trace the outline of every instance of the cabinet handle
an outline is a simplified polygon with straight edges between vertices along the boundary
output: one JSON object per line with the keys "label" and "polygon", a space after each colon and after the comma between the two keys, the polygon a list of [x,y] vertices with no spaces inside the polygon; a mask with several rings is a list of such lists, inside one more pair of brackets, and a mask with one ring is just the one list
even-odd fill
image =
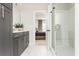
{"label": "cabinet handle", "polygon": [[4,20],[4,6],[2,6],[2,17]]}

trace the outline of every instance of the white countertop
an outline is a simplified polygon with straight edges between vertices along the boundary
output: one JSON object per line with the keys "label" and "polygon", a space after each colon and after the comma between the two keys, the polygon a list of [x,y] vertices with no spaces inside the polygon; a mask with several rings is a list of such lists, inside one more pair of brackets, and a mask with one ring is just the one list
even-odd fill
{"label": "white countertop", "polygon": [[27,31],[13,31],[13,33],[25,32]]}

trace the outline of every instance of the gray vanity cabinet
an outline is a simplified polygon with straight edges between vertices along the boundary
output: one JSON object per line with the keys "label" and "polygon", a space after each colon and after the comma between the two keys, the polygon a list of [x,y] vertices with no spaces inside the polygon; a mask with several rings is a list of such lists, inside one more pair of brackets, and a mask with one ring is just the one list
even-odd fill
{"label": "gray vanity cabinet", "polygon": [[24,41],[23,37],[24,39],[23,34],[22,32],[20,33],[13,33],[13,54],[14,56],[18,56],[22,54],[21,53],[23,52],[24,43]]}
{"label": "gray vanity cabinet", "polygon": [[29,44],[29,31],[25,32],[15,33],[13,33],[13,55],[16,56],[20,56],[27,47]]}
{"label": "gray vanity cabinet", "polygon": [[10,3],[2,3],[2,5],[3,5],[11,10],[12,10],[12,4]]}
{"label": "gray vanity cabinet", "polygon": [[3,34],[4,38],[4,51],[5,55],[11,55],[12,49],[11,51],[12,43],[12,24],[11,26],[12,22],[11,23],[12,19],[11,21],[12,16],[11,18],[12,12],[11,14],[12,11],[5,7],[4,8],[4,16],[3,23],[4,21],[3,27],[4,25],[3,29],[4,27],[3,31],[4,29],[4,36]]}
{"label": "gray vanity cabinet", "polygon": [[[21,53],[23,52],[24,45],[24,41],[23,37],[18,35],[18,37],[13,38],[13,54],[14,56],[18,56],[22,54]],[[16,34],[15,33],[15,35],[16,35]]]}
{"label": "gray vanity cabinet", "polygon": [[23,35],[19,37],[18,44],[18,55],[21,55],[24,50],[24,35]]}
{"label": "gray vanity cabinet", "polygon": [[27,44],[27,40],[26,31],[24,34],[24,50],[26,48]]}
{"label": "gray vanity cabinet", "polygon": [[24,49],[26,49],[29,43],[29,31],[28,31],[24,33],[25,37],[24,35]]}
{"label": "gray vanity cabinet", "polygon": [[13,36],[13,56],[17,56],[18,54],[18,38],[14,38]]}
{"label": "gray vanity cabinet", "polygon": [[3,25],[2,14],[2,5],[0,3],[0,56],[4,55],[3,54],[3,38],[2,40],[3,36]]}
{"label": "gray vanity cabinet", "polygon": [[[13,54],[12,49],[12,10],[6,7],[5,5],[1,4],[0,5],[0,56],[9,56],[13,55],[12,52]],[[11,5],[13,4],[8,3]]]}

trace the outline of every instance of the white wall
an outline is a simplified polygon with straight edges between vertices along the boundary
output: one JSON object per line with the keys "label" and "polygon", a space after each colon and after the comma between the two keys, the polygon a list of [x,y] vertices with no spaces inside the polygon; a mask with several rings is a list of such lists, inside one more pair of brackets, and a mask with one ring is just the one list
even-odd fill
{"label": "white wall", "polygon": [[14,4],[13,5],[13,25],[17,24],[15,23],[20,23],[21,17],[20,16],[20,12],[21,14],[19,7]]}
{"label": "white wall", "polygon": [[75,6],[75,55],[78,56],[79,56],[79,3],[76,3]]}
{"label": "white wall", "polygon": [[[30,45],[34,45],[35,44],[35,20],[34,17],[36,16],[34,15],[35,11],[38,11],[38,10],[47,10],[47,6],[48,6],[48,4],[44,4],[44,3],[36,3],[36,4],[35,3],[19,3],[17,4],[19,7],[20,10],[19,12],[17,10],[14,10],[14,13],[13,16],[14,16],[14,23],[16,23],[18,20],[15,20],[20,17],[17,17],[18,15],[17,14],[19,14],[21,12],[21,20],[22,20],[22,22],[24,24],[24,29],[25,31],[29,31],[30,33],[29,33],[29,41],[30,41]],[[16,6],[15,9],[16,9]],[[16,13],[18,13],[16,14]]]}
{"label": "white wall", "polygon": [[33,18],[33,10],[23,10],[22,13],[22,18],[24,26],[24,30],[31,32],[29,33],[29,37],[30,45],[34,45],[35,43],[34,39],[35,41],[35,20]]}
{"label": "white wall", "polygon": [[35,12],[35,27],[38,28],[38,20],[42,20],[42,26],[43,24],[42,28],[43,30],[41,31],[46,32],[46,24],[47,14],[47,10],[38,10],[36,11]]}
{"label": "white wall", "polygon": [[[46,17],[44,20],[42,19],[39,20],[42,20],[42,32],[46,32],[46,19],[47,21]],[[35,28],[38,28],[38,21],[39,19],[36,19],[35,22]]]}

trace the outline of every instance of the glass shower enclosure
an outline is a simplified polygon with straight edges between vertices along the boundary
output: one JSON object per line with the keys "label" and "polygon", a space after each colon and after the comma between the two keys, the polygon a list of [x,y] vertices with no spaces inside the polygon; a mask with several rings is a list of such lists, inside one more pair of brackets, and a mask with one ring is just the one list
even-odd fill
{"label": "glass shower enclosure", "polygon": [[52,7],[50,13],[50,15],[51,19],[50,17],[51,21],[51,39],[50,44],[51,42],[51,47],[52,47],[55,53],[55,55],[60,56],[74,56],[75,54],[75,4],[73,3],[56,3],[52,4]]}

